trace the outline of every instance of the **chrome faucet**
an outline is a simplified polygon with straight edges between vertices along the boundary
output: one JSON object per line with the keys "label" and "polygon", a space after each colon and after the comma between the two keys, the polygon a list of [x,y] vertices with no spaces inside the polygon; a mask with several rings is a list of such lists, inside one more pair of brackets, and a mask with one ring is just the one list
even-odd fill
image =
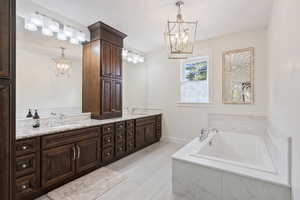
{"label": "chrome faucet", "polygon": [[206,139],[208,137],[209,133],[209,129],[201,129],[201,132],[199,137],[200,141],[202,141]]}
{"label": "chrome faucet", "polygon": [[212,128],[210,129],[201,129],[201,132],[199,137],[200,141],[202,141],[206,139],[209,135],[212,130],[213,132],[217,133],[220,131],[216,128]]}

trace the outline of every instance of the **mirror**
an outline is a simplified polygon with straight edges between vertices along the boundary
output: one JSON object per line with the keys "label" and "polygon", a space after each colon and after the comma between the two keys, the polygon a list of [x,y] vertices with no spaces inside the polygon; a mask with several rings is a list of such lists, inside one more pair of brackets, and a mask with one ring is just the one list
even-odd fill
{"label": "mirror", "polygon": [[[25,18],[24,16],[28,16],[38,10],[38,7],[23,14],[19,11],[16,20],[16,119],[24,119],[31,108],[33,113],[36,108],[41,118],[49,116],[51,112],[66,114],[74,114],[81,113],[82,85],[82,46],[79,44],[71,44],[70,39],[64,40],[57,39],[57,32],[51,36],[45,35],[40,27],[36,30],[30,30],[26,29]],[[58,60],[62,60],[62,53],[64,53],[65,60],[70,61],[68,73],[63,74],[58,71],[62,66],[57,64]],[[64,18],[51,14],[65,24],[73,24]],[[86,28],[75,24],[78,30],[85,30]],[[20,2],[18,11],[25,7]],[[43,14],[49,14],[45,10]],[[61,47],[65,48],[63,52]]]}
{"label": "mirror", "polygon": [[254,48],[245,48],[247,49],[242,49],[227,51],[223,54],[223,68],[222,72],[223,80],[222,84],[223,86],[223,104],[254,104]]}

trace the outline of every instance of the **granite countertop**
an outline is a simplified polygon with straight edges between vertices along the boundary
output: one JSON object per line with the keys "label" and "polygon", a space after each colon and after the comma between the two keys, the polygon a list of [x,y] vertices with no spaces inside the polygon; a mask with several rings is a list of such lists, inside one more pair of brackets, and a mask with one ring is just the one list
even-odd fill
{"label": "granite countertop", "polygon": [[39,128],[17,128],[16,133],[16,140],[24,139],[34,137],[51,134],[67,131],[97,126],[122,121],[134,119],[147,117],[162,114],[161,112],[150,112],[152,113],[142,114],[137,114],[133,115],[127,114],[119,118],[108,119],[104,120],[98,120],[85,118],[84,120],[79,120],[69,121],[69,122],[62,125],[52,127],[46,126],[42,126]]}

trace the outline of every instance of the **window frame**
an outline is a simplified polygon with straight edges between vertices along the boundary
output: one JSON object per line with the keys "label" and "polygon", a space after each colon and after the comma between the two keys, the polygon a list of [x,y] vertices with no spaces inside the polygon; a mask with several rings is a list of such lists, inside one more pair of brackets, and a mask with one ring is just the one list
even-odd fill
{"label": "window frame", "polygon": [[[200,55],[187,58],[187,59],[181,60],[180,65],[180,86],[179,91],[180,89],[179,97],[179,101],[177,102],[177,106],[191,107],[195,107],[210,106],[214,104],[213,97],[213,84],[212,77],[213,71],[212,56],[210,55],[204,54],[206,55]],[[188,81],[183,79],[185,78],[183,77],[184,73],[184,64],[185,64],[187,60],[191,61],[196,60],[200,60],[204,58],[208,63],[207,71],[208,91],[208,102],[188,102],[182,101],[182,84]]]}

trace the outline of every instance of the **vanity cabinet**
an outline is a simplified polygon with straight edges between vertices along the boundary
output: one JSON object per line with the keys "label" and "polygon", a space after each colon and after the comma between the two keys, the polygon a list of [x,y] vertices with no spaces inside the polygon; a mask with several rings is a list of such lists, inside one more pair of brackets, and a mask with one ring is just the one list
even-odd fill
{"label": "vanity cabinet", "polygon": [[94,169],[100,165],[100,155],[101,151],[100,144],[100,128],[87,128],[89,129],[84,129],[66,132],[47,136],[43,136],[41,140],[42,142],[42,187],[46,188],[55,185],[60,184],[75,177],[76,176]]}
{"label": "vanity cabinet", "polygon": [[161,115],[142,118],[115,122],[94,127],[68,131],[20,140],[16,143],[16,191],[17,200],[33,199],[47,192],[79,177],[100,167],[105,166],[113,162],[152,144],[160,140],[161,134]]}
{"label": "vanity cabinet", "polygon": [[136,119],[136,133],[135,137],[136,143],[135,147],[138,149],[139,149],[153,143],[153,142],[157,141],[156,130],[156,118],[154,117],[146,117],[148,118]]}
{"label": "vanity cabinet", "polygon": [[16,142],[16,167],[15,165],[16,173],[16,200],[23,199],[38,192],[40,187],[40,142],[39,138],[32,138],[28,139],[20,140]]}
{"label": "vanity cabinet", "polygon": [[98,22],[88,27],[91,35],[91,41],[84,44],[83,47],[83,103],[83,112],[92,112],[92,118],[99,119],[107,119],[122,116],[122,56],[123,40],[126,36],[126,35],[111,27],[101,22]]}

